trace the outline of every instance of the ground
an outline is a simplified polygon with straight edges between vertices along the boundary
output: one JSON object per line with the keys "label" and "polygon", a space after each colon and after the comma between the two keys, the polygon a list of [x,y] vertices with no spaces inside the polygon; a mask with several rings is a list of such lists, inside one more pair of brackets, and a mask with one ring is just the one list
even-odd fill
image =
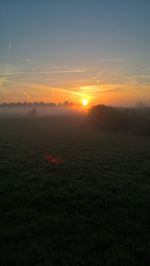
{"label": "ground", "polygon": [[[0,239],[0,266],[56,265],[63,266],[92,265],[109,266],[148,265],[150,260],[150,215],[149,211],[150,203],[150,141],[148,137],[142,137],[108,133],[90,128],[85,117],[40,117],[34,118],[0,119]],[[48,155],[58,156],[62,160],[62,164],[52,164],[46,159]]]}

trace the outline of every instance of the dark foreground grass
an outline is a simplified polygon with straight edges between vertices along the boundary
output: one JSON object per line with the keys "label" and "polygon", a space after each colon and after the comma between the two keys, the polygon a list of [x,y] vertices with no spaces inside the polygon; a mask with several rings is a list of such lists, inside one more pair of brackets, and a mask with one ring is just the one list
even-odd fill
{"label": "dark foreground grass", "polygon": [[[132,265],[149,265],[150,259],[150,139],[145,137],[138,137],[126,135],[112,134],[92,130],[86,124],[83,118],[52,118],[22,119],[1,119],[0,124],[0,242],[0,265],[12,266],[62,265],[66,266],[87,265],[125,266]],[[52,154],[60,157],[65,162],[61,165],[51,165],[45,158],[45,154]]]}

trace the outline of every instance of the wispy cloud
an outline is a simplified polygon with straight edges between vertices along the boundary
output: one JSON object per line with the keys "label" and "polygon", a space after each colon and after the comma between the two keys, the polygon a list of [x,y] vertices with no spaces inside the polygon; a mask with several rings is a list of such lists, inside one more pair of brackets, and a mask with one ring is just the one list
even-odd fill
{"label": "wispy cloud", "polygon": [[41,71],[28,71],[12,72],[0,72],[1,75],[6,76],[21,75],[37,75],[52,74],[58,74],[73,73],[83,73],[87,71],[86,69],[68,69],[64,70],[57,70]]}
{"label": "wispy cloud", "polygon": [[84,94],[88,94],[94,96],[99,95],[97,94],[112,92],[118,90],[120,90],[120,87],[115,84],[116,85],[108,84],[102,84],[100,85],[95,85],[85,86],[81,86],[75,89],[77,91],[79,91]]}
{"label": "wispy cloud", "polygon": [[103,63],[106,64],[104,63],[109,64],[121,64],[119,63],[124,64],[126,64],[126,62],[125,58],[119,57],[111,57],[107,58],[102,58],[98,60],[97,59],[97,63]]}
{"label": "wispy cloud", "polygon": [[4,85],[6,81],[7,83],[7,81],[4,77],[0,77],[0,88],[1,90]]}
{"label": "wispy cloud", "polygon": [[31,63],[32,63],[32,60],[29,58],[25,58],[25,61]]}

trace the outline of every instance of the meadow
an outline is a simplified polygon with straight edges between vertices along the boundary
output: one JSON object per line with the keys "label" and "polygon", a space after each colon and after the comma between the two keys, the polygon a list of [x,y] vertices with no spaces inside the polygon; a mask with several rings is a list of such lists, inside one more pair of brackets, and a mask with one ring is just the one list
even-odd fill
{"label": "meadow", "polygon": [[[93,266],[124,266],[133,265],[138,266],[149,265],[150,255],[150,138],[146,136],[140,136],[101,131],[91,127],[88,123],[85,115],[81,116],[47,117],[29,117],[0,119],[0,266],[45,266],[49,265],[66,266],[88,265]],[[61,163],[55,164],[47,160],[48,156],[61,157]]]}

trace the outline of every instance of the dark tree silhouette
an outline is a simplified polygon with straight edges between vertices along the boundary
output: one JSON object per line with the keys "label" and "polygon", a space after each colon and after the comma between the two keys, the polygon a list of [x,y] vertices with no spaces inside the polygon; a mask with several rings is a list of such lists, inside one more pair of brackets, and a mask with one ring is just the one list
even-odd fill
{"label": "dark tree silhouette", "polygon": [[140,114],[133,108],[119,108],[111,107],[103,105],[96,105],[91,108],[88,115],[89,122],[94,126],[100,129],[110,131],[124,133],[139,134],[143,135],[150,134],[150,119],[146,119],[144,114],[143,116],[140,112]]}

